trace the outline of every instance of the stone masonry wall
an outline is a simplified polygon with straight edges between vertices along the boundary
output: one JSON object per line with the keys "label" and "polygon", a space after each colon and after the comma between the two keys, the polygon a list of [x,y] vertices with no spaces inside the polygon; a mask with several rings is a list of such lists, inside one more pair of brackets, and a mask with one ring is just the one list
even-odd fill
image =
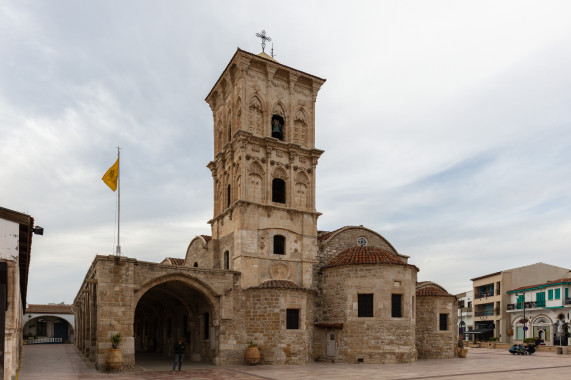
{"label": "stone masonry wall", "polygon": [[[415,317],[413,305],[417,271],[413,266],[393,265],[355,265],[350,266],[327,268],[323,269],[323,279],[322,294],[318,322],[343,323],[343,328],[338,331],[335,361],[351,363],[357,363],[360,358],[365,363],[398,363],[414,361],[416,356],[415,343]],[[358,317],[358,294],[373,294],[373,317]],[[402,317],[393,319],[391,311],[392,294],[402,294]],[[323,337],[318,336],[320,352],[315,352],[316,358],[324,358],[325,348]]]}
{"label": "stone masonry wall", "polygon": [[[311,360],[314,311],[314,295],[311,291],[292,289],[247,289],[245,293],[246,306],[244,323],[246,332],[247,342],[251,340],[258,345],[262,354],[262,361],[266,364],[304,364]],[[299,330],[286,329],[286,309],[300,309]]]}
{"label": "stone masonry wall", "polygon": [[[457,341],[457,301],[454,296],[418,296],[416,303],[416,345],[419,359],[442,359],[454,357],[455,348]],[[448,321],[447,330],[439,330],[439,314],[448,314]]]}
{"label": "stone masonry wall", "polygon": [[201,237],[195,237],[191,242],[187,250],[185,260],[185,266],[194,267],[195,262],[199,268],[214,268],[212,249],[213,241],[211,240],[207,245]]}

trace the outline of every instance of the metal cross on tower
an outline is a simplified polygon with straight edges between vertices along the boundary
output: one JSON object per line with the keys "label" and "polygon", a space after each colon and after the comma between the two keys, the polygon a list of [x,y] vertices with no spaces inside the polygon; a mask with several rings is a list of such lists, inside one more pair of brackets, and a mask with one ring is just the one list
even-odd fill
{"label": "metal cross on tower", "polygon": [[263,52],[264,52],[266,44],[266,41],[271,42],[271,38],[268,36],[266,36],[266,31],[262,29],[261,33],[256,33],[256,36],[262,39],[262,44],[261,44]]}

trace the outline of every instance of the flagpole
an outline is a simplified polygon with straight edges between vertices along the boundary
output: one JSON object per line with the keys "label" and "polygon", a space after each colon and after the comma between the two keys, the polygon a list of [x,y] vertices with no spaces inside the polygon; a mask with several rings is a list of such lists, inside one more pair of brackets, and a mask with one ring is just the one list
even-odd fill
{"label": "flagpole", "polygon": [[120,164],[120,148],[118,145],[117,149],[118,153],[118,171],[117,182],[118,192],[117,213],[117,238],[116,255],[119,256],[121,255],[120,236],[120,179],[121,175]]}

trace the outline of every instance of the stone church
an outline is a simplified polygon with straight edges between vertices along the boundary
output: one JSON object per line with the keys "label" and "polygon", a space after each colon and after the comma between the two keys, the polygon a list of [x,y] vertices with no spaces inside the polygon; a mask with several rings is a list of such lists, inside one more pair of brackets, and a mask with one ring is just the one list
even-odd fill
{"label": "stone church", "polygon": [[315,147],[316,96],[326,80],[282,64],[263,52],[257,55],[238,49],[206,98],[213,114],[214,158],[208,165],[212,175],[214,194],[210,236],[199,235],[189,243],[185,258],[167,258],[161,263],[150,263],[119,256],[96,256],[74,301],[78,349],[104,371],[106,354],[111,347],[110,336],[119,332],[124,337],[120,347],[125,359],[125,368],[134,367],[138,353],[151,352],[168,355],[177,336],[186,339],[188,360],[218,364],[243,364],[245,350],[251,342],[259,346],[264,364],[301,364],[317,360],[351,363],[408,363],[420,358],[449,358],[455,354],[457,299],[437,284],[429,282],[417,283],[418,268],[408,262],[409,257],[401,254],[380,234],[362,226],[347,226],[334,231],[318,231],[317,222],[320,215],[315,206],[317,164],[323,152]]}

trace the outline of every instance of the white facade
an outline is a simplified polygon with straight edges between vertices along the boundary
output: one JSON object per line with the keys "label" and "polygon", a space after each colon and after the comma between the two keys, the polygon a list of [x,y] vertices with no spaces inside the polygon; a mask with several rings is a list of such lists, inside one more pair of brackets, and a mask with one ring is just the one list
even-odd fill
{"label": "white facade", "polygon": [[510,302],[507,306],[507,311],[509,315],[514,342],[522,342],[524,338],[540,338],[547,345],[567,345],[568,341],[571,306],[571,278],[566,278],[527,287],[520,288],[508,291]]}
{"label": "white facade", "polygon": [[0,259],[8,261],[17,261],[19,254],[19,229],[20,225],[18,223],[0,218]]}
{"label": "white facade", "polygon": [[[456,296],[458,300],[458,329],[459,333],[474,330],[473,305],[473,290],[471,290],[466,292],[458,294]],[[465,339],[472,339],[473,335],[465,335]]]}
{"label": "white facade", "polygon": [[[64,322],[68,324],[67,333],[67,342],[74,343],[74,332],[75,322],[73,314],[54,313],[46,312],[29,312],[24,315],[24,323],[23,334],[24,338],[30,338],[34,337],[39,338],[52,338],[56,336],[56,324]],[[42,320],[45,324],[45,331],[40,332],[38,325]]]}

